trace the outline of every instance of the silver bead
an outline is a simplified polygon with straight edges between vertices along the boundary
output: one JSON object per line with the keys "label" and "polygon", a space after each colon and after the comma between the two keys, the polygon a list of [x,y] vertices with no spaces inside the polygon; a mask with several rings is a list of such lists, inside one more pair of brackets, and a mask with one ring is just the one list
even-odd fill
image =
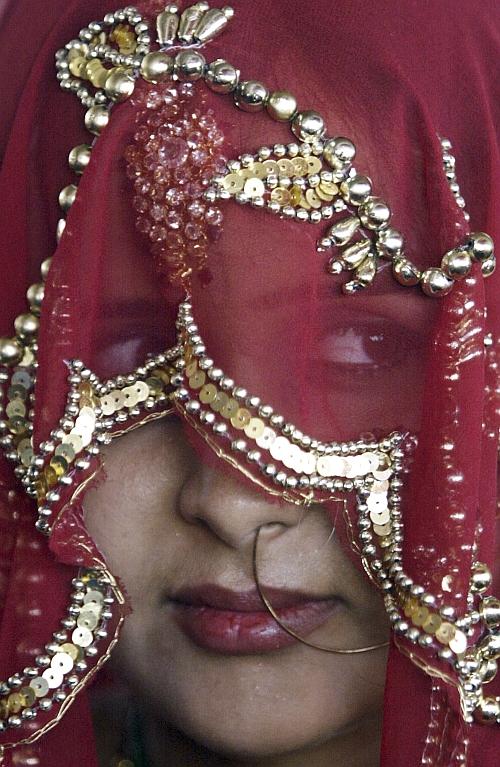
{"label": "silver bead", "polygon": [[51,265],[52,262],[52,258],[47,258],[42,262],[41,269],[41,274],[42,278],[44,281],[47,279]]}
{"label": "silver bead", "polygon": [[372,188],[371,180],[367,177],[361,175],[357,175],[341,183],[340,189],[346,201],[356,206],[363,204],[371,194]]}
{"label": "silver bead", "polygon": [[58,220],[58,222],[56,230],[56,241],[59,243],[61,240],[65,230],[66,226],[66,219],[62,218]]}
{"label": "silver bead", "polygon": [[481,263],[481,271],[484,277],[488,277],[494,273],[496,266],[496,258],[495,259],[494,255]]}
{"label": "silver bead", "polygon": [[333,168],[337,170],[341,170],[354,161],[356,150],[354,145],[349,139],[342,137],[337,137],[332,139],[327,140],[324,146],[323,155],[327,163]]}
{"label": "silver bead", "polygon": [[39,320],[34,314],[26,313],[17,317],[14,323],[17,335],[22,339],[26,341],[30,341],[37,335],[39,328]]}
{"label": "silver bead", "polygon": [[182,13],[179,26],[178,35],[178,39],[187,44],[192,43],[193,41],[194,32],[202,16],[209,8],[208,3],[204,2],[199,2],[194,5],[189,7]]}
{"label": "silver bead", "polygon": [[496,724],[497,718],[500,714],[500,703],[498,699],[491,697],[482,697],[477,708],[474,712],[474,719],[478,724],[492,725]]}
{"label": "silver bead", "polygon": [[269,97],[266,108],[271,118],[277,121],[288,121],[292,119],[297,109],[297,102],[293,94],[287,91],[274,91]]}
{"label": "silver bead", "polygon": [[200,52],[187,50],[179,52],[175,58],[175,69],[177,74],[181,80],[194,81],[199,79],[203,76],[206,64],[204,56]]}
{"label": "silver bead", "polygon": [[465,277],[469,274],[472,268],[472,256],[465,250],[457,248],[446,253],[443,257],[441,263],[441,267],[448,276],[455,280],[463,279]]}
{"label": "silver bead", "polygon": [[423,271],[420,282],[422,290],[427,296],[434,297],[438,297],[443,296],[449,293],[453,286],[453,281],[440,269],[433,268]]}
{"label": "silver bead", "polygon": [[111,71],[106,80],[104,90],[109,99],[115,102],[122,102],[128,99],[133,94],[135,87],[135,81],[132,75],[119,69],[116,69]]}
{"label": "silver bead", "polygon": [[391,212],[389,207],[381,198],[375,197],[370,197],[359,207],[359,216],[363,225],[372,230],[376,230],[381,229],[388,224],[391,216]]}
{"label": "silver bead", "polygon": [[292,130],[296,137],[301,141],[308,143],[314,142],[324,134],[325,130],[325,124],[323,118],[317,112],[310,110],[306,110],[298,113],[292,121]]}
{"label": "silver bead", "polygon": [[206,42],[213,39],[219,35],[227,25],[234,14],[233,8],[228,7],[221,9],[210,9],[205,13],[196,26],[193,35],[195,40],[199,42]]}
{"label": "silver bead", "polygon": [[495,628],[500,625],[500,600],[492,596],[484,597],[481,602],[479,610],[482,619],[488,627]]}
{"label": "silver bead", "polygon": [[71,184],[62,189],[59,195],[59,204],[62,210],[66,212],[71,208],[76,198],[77,190],[77,185]]}
{"label": "silver bead", "polygon": [[157,16],[157,40],[160,45],[170,45],[174,42],[179,26],[180,18],[178,14],[178,9],[176,5],[170,5],[161,13]]}
{"label": "silver bead", "polygon": [[209,64],[205,75],[205,79],[209,88],[213,91],[219,93],[228,93],[234,91],[238,84],[239,76],[239,71],[229,63],[222,59],[218,59]]}
{"label": "silver bead", "polygon": [[160,51],[156,51],[146,55],[141,62],[140,71],[141,76],[148,82],[153,83],[161,82],[171,77],[173,70],[173,61],[171,57],[165,53]]}
{"label": "silver bead", "polygon": [[494,255],[494,244],[492,239],[488,234],[481,232],[471,234],[467,244],[473,258],[480,262],[485,261]]}
{"label": "silver bead", "polygon": [[261,82],[249,80],[240,82],[235,91],[234,96],[235,102],[238,107],[244,111],[251,112],[257,112],[265,107],[269,93],[265,86]]}
{"label": "silver bead", "polygon": [[393,263],[393,275],[400,284],[406,286],[413,286],[418,284],[421,278],[421,272],[409,261],[405,259],[396,259]]}
{"label": "silver bead", "polygon": [[470,586],[472,593],[483,593],[490,587],[492,580],[491,570],[483,563],[477,562],[472,569]]}
{"label": "silver bead", "polygon": [[367,239],[363,239],[346,248],[342,253],[342,261],[347,264],[348,268],[352,269],[359,268],[365,259],[371,252],[372,245],[371,241]]}
{"label": "silver bead", "polygon": [[0,338],[0,365],[9,366],[13,366],[19,363],[23,356],[23,349],[16,339],[6,338]]}
{"label": "silver bead", "polygon": [[74,147],[70,152],[68,160],[70,168],[78,174],[82,174],[89,164],[91,153],[91,147],[85,144]]}
{"label": "silver bead", "polygon": [[404,243],[403,237],[401,233],[392,227],[387,227],[379,232],[377,243],[377,251],[382,258],[386,258],[390,260],[397,257],[401,256],[403,251]]}

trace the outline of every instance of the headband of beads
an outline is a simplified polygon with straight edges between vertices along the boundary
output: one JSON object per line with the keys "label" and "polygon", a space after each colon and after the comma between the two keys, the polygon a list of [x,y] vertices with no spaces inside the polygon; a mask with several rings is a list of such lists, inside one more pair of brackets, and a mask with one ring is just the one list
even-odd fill
{"label": "headband of beads", "polygon": [[[500,601],[487,593],[492,579],[487,567],[477,561],[473,566],[466,610],[462,616],[404,573],[402,552],[404,529],[401,506],[406,435],[394,434],[380,440],[324,443],[307,435],[222,372],[209,357],[187,299],[179,305],[177,345],[128,374],[103,382],[78,359],[69,363],[67,409],[47,441],[36,447],[32,437],[33,393],[36,375],[38,322],[50,262],[42,264],[42,281],[27,290],[30,312],[16,319],[16,338],[0,342],[1,445],[29,496],[36,500],[38,509],[37,530],[50,536],[55,519],[97,468],[101,446],[131,429],[176,408],[219,456],[262,486],[293,503],[329,502],[334,492],[356,493],[357,530],[352,530],[367,574],[383,592],[386,609],[400,648],[419,665],[459,688],[465,720],[489,724],[500,723],[500,699],[484,695],[484,686],[494,678],[500,656]],[[367,179],[361,180],[352,167],[353,149],[348,139],[321,139],[325,128],[319,114],[297,111],[290,94],[269,94],[259,83],[240,82],[236,69],[219,60],[207,66],[198,50],[181,50],[173,59],[163,51],[150,52],[149,28],[135,8],[126,8],[90,25],[56,57],[61,87],[75,92],[87,108],[86,125],[96,137],[108,125],[110,104],[130,97],[139,73],[150,82],[172,77],[187,81],[204,77],[214,91],[234,92],[237,105],[252,112],[265,105],[274,119],[288,119],[302,144],[259,149],[258,158],[245,156],[231,164],[208,192],[209,200],[243,195],[259,208],[266,204],[266,195],[253,195],[253,190],[277,192],[268,204],[271,209],[293,218],[285,209],[293,198],[311,205],[299,204],[311,222],[327,217],[317,199],[329,204],[341,190],[335,207],[357,205],[360,223],[344,223],[343,245],[352,249],[348,233],[363,226],[393,244],[399,241],[393,230],[368,226],[370,215],[388,218],[385,205],[370,196]],[[35,663],[0,683],[0,734],[19,730],[20,737],[0,745],[0,761],[5,750],[38,739],[59,720],[73,698],[110,654],[123,618],[113,605],[124,600],[107,568],[95,561],[93,567],[82,570],[74,581],[68,613]],[[196,4],[179,15],[172,5],[157,17],[159,45],[204,43],[224,28],[233,12]],[[471,258],[481,261],[485,273],[494,266],[491,242],[487,235],[477,234],[454,253],[468,274]],[[92,148],[84,144],[72,150],[68,161],[77,174],[84,173]],[[464,207],[454,176],[449,142],[442,140],[444,165],[459,207]],[[438,278],[447,281],[443,291],[427,289],[434,279],[421,277],[422,288],[432,296],[449,290],[452,255]],[[76,184],[62,190],[59,203],[66,212],[78,194]],[[355,267],[357,281],[368,259],[379,257],[366,250],[364,260]],[[39,724],[27,738],[22,725],[36,719]],[[421,659],[422,654],[438,664],[436,668]],[[393,254],[394,269],[404,259]],[[64,219],[60,219],[58,239],[64,232]],[[97,90],[92,96],[85,79]],[[331,166],[322,171],[324,160]],[[295,219],[306,220],[304,212]]]}
{"label": "headband of beads", "polygon": [[[403,286],[419,285],[427,296],[444,296],[451,290],[455,281],[467,276],[477,260],[485,277],[492,274],[496,266],[492,239],[486,233],[474,232],[443,256],[439,267],[420,270],[406,257],[404,237],[390,225],[391,211],[387,203],[373,193],[371,180],[353,167],[356,149],[352,141],[343,137],[328,138],[323,117],[313,110],[299,111],[295,97],[287,91],[270,92],[261,82],[240,79],[239,70],[221,58],[209,63],[197,48],[220,34],[234,14],[231,8],[209,9],[208,3],[200,2],[179,13],[177,6],[169,5],[156,19],[157,50],[151,50],[152,38],[149,26],[135,8],[129,7],[106,16],[103,22],[93,22],[57,54],[58,77],[62,88],[75,92],[88,110],[85,121],[90,131],[98,135],[108,122],[110,105],[131,97],[139,76],[151,83],[173,80],[193,82],[202,79],[215,93],[232,93],[236,106],[250,113],[265,109],[273,120],[288,122],[298,143],[261,147],[255,155],[247,154],[229,162],[225,172],[214,177],[212,187],[206,192],[208,201],[232,199],[241,204],[250,204],[290,220],[319,224],[345,211],[349,215],[336,220],[318,240],[318,252],[336,251],[327,263],[327,270],[334,274],[344,271],[353,272],[353,278],[342,287],[347,295],[368,287],[375,279],[381,258],[391,262],[394,277]],[[457,182],[451,144],[447,139],[441,139],[444,171],[457,204],[465,219],[469,219]],[[88,164],[91,148],[86,145],[75,148],[70,158],[71,167],[80,172]],[[66,212],[74,201],[76,187],[71,185],[61,192],[61,206]]]}

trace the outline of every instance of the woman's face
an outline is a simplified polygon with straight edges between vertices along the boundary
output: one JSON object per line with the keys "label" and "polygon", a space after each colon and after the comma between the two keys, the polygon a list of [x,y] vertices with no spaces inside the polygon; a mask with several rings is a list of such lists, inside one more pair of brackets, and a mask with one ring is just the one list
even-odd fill
{"label": "woman's face", "polygon": [[252,553],[256,532],[261,528],[259,544],[259,578],[283,621],[306,640],[336,648],[356,648],[386,641],[389,633],[382,599],[367,577],[354,566],[337,540],[334,528],[344,525],[341,504],[334,504],[330,516],[318,507],[307,510],[275,499],[242,482],[236,472],[216,471],[201,461],[187,441],[181,425],[173,415],[132,432],[107,448],[104,457],[106,481],[85,496],[87,526],[129,594],[133,610],[126,622],[118,649],[120,669],[152,711],[197,742],[218,753],[252,758],[310,748],[357,728],[381,713],[386,659],[386,649],[355,655],[332,654],[305,646],[282,631],[260,602],[252,575]]}

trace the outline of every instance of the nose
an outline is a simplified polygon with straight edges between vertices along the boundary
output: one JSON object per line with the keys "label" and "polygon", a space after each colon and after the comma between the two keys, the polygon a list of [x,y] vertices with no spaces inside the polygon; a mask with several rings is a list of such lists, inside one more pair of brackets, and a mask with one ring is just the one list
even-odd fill
{"label": "nose", "polygon": [[221,540],[230,547],[237,549],[245,548],[254,541],[256,531],[265,525],[269,536],[279,535],[298,524],[304,511],[294,504],[266,496],[265,491],[250,486],[245,479],[239,480],[231,471],[217,470],[198,461],[194,469],[184,483],[179,498],[179,513],[186,522],[193,524],[204,524]]}

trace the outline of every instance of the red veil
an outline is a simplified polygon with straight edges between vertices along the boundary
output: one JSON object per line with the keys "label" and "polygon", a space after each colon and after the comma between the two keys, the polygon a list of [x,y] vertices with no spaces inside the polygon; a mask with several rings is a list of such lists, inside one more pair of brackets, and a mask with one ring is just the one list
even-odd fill
{"label": "red veil", "polygon": [[[218,365],[319,439],[349,440],[367,432],[419,432],[404,499],[404,568],[431,592],[463,612],[473,560],[495,565],[498,372],[496,358],[499,337],[498,274],[485,282],[476,271],[439,302],[396,284],[386,270],[365,293],[347,298],[338,290],[342,279],[325,273],[326,258],[316,253],[314,228],[279,220],[257,210],[235,205],[224,209],[224,230],[209,249],[206,272],[194,281],[194,313],[205,340]],[[274,3],[237,1],[231,28],[210,45],[210,59],[226,58],[247,76],[294,92],[300,104],[320,111],[333,135],[351,136],[358,148],[357,165],[371,176],[392,207],[395,225],[406,235],[413,260],[422,268],[432,265],[461,238],[467,228],[443,173],[439,135],[452,139],[458,177],[474,231],[485,231],[500,241],[499,98],[495,65],[500,51],[500,14],[496,3],[449,2],[412,4],[356,2]],[[66,360],[80,358],[101,377],[130,372],[150,352],[159,353],[174,342],[176,304],[181,294],[158,278],[147,238],[135,228],[132,184],[126,173],[125,152],[134,141],[140,97],[114,108],[110,127],[97,142],[59,246],[55,249],[58,190],[74,180],[64,161],[72,146],[88,141],[78,101],[57,88],[53,55],[85,25],[119,6],[95,0],[50,3],[39,9],[27,0],[7,3],[1,19],[1,247],[2,283],[0,335],[11,335],[14,318],[25,310],[25,290],[38,279],[40,264],[54,253],[42,315],[36,399],[35,440],[45,440],[63,412],[67,390]],[[2,456],[0,466],[0,591],[1,597],[0,678],[32,664],[61,618],[76,565],[87,564],[94,549],[75,511],[59,521],[49,545],[34,529],[34,510]],[[498,760],[498,729],[462,722],[457,694],[393,641],[388,664],[381,764],[385,767],[425,764],[494,767]],[[69,753],[88,767],[96,763],[87,705],[83,691],[60,724],[39,740],[5,756],[7,765],[67,765]],[[225,137],[225,157],[290,140],[289,128],[260,115],[240,113],[227,97],[207,93],[205,103]],[[362,355],[370,355],[370,372],[362,371]],[[197,444],[208,461],[213,455]]]}

